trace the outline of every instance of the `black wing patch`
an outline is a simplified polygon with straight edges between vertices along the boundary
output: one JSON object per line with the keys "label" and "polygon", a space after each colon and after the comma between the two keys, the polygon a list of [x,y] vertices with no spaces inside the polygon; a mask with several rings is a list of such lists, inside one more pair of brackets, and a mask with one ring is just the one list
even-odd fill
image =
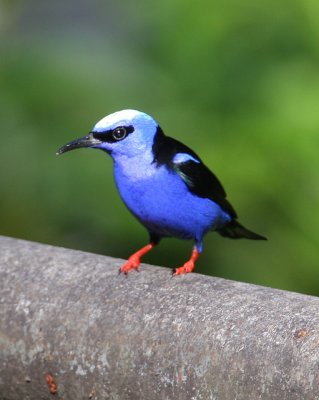
{"label": "black wing patch", "polygon": [[181,177],[187,185],[190,191],[199,197],[208,198],[215,202],[233,218],[237,218],[236,212],[226,198],[226,194],[221,184],[218,179],[202,162],[198,163],[191,160],[186,162],[175,165],[174,169]]}
{"label": "black wing patch", "polygon": [[[226,192],[216,176],[206,167],[196,153],[180,142],[165,135],[159,126],[154,139],[153,147],[154,161],[158,166],[165,165],[170,169],[175,171],[183,180],[193,194],[203,198],[209,198],[215,202],[226,212],[233,218],[237,218],[237,214],[231,204],[226,199]],[[183,162],[173,162],[175,155],[181,153],[191,156]]]}

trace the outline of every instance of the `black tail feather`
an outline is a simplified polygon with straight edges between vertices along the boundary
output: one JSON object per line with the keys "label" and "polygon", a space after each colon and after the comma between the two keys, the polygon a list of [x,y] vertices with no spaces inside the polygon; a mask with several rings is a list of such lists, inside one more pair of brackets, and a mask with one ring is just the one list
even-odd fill
{"label": "black tail feather", "polygon": [[234,220],[230,222],[223,227],[217,231],[220,235],[234,239],[238,239],[243,238],[254,240],[267,240],[267,238],[251,231],[242,226],[241,224]]}

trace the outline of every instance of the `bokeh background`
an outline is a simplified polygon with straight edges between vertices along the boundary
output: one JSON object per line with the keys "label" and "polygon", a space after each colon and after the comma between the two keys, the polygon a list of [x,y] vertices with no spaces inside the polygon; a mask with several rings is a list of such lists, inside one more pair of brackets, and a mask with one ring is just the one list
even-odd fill
{"label": "bokeh background", "polygon": [[[244,225],[268,237],[269,242],[233,241],[211,234],[205,238],[204,251],[197,268],[197,272],[312,294],[319,295],[319,60],[319,3],[313,0],[288,0],[261,2],[253,0],[222,0],[196,2],[188,0],[136,1],[69,0],[56,2],[1,0],[0,8],[0,234],[124,258],[148,241],[146,231],[132,217],[119,199],[112,177],[112,161],[105,153],[91,150],[81,150],[56,157],[55,150],[70,140],[85,135],[100,118],[114,111],[126,108],[140,109],[153,115],[160,123],[165,132],[192,147],[221,180]],[[191,243],[166,238],[144,261],[171,267],[178,266],[190,255]]]}

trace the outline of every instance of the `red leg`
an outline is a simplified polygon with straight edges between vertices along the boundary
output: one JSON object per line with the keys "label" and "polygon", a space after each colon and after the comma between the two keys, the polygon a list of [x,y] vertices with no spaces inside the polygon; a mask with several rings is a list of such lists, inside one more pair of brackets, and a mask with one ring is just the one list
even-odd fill
{"label": "red leg", "polygon": [[139,266],[141,262],[141,257],[143,256],[151,250],[153,249],[153,248],[156,244],[152,242],[147,245],[131,255],[125,263],[119,270],[119,274],[123,272],[126,276],[131,269],[135,269],[137,272]]}
{"label": "red leg", "polygon": [[189,260],[183,264],[183,266],[174,269],[173,272],[173,276],[178,275],[189,273],[194,271],[196,260],[198,259],[200,254],[196,247],[194,247],[192,251],[192,254]]}

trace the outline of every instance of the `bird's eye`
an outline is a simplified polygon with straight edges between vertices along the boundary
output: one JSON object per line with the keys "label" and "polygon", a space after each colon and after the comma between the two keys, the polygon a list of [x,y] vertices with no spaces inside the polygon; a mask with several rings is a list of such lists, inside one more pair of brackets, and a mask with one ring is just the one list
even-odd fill
{"label": "bird's eye", "polygon": [[114,139],[118,141],[124,139],[126,137],[127,133],[127,131],[125,127],[117,127],[112,131],[112,135]]}

